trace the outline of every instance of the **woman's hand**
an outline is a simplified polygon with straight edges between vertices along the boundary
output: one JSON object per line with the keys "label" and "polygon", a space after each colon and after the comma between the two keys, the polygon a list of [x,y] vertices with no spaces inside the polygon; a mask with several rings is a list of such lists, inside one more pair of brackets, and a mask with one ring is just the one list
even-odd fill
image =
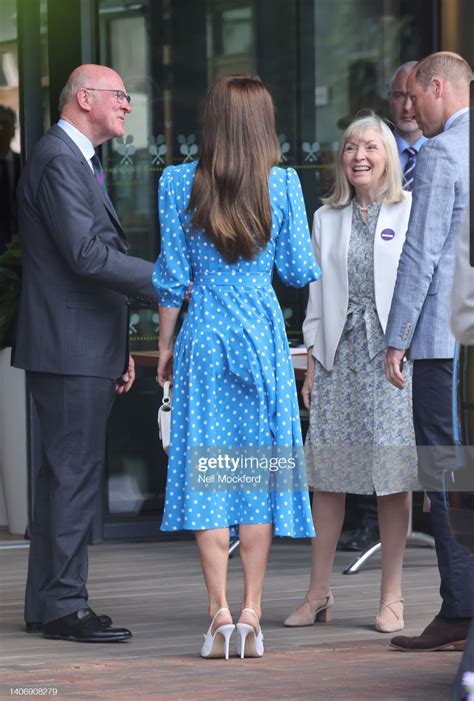
{"label": "woman's hand", "polygon": [[157,369],[156,381],[163,387],[166,381],[172,382],[173,376],[173,348],[174,342],[173,337],[180,309],[180,307],[164,307],[159,305],[159,337],[158,341],[159,359]]}
{"label": "woman's hand", "polygon": [[313,385],[314,375],[315,360],[312,354],[312,347],[308,348],[307,355],[307,370],[305,374],[305,378],[301,392],[301,394],[305,408],[309,411],[311,406],[311,398]]}
{"label": "woman's hand", "polygon": [[164,350],[160,350],[159,360],[158,360],[156,380],[161,387],[163,387],[165,382],[169,380],[172,384],[173,376],[173,349],[168,349]]}

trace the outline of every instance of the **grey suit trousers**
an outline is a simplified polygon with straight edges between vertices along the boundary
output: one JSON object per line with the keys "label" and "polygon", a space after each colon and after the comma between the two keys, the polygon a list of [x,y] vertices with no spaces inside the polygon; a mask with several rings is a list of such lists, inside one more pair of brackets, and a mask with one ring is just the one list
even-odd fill
{"label": "grey suit trousers", "polygon": [[87,543],[101,482],[101,475],[104,462],[107,422],[115,395],[115,383],[112,379],[103,378],[49,374],[29,371],[27,375],[29,385],[38,414],[42,433],[42,460],[39,470],[33,477],[34,504],[25,602],[25,621],[46,623],[86,607],[88,595],[86,587],[88,568]]}

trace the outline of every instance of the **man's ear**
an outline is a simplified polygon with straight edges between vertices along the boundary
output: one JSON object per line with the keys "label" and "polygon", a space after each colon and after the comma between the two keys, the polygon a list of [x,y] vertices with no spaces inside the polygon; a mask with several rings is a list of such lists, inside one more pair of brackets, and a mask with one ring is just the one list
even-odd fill
{"label": "man's ear", "polygon": [[433,90],[434,94],[436,98],[440,98],[443,94],[444,90],[444,81],[440,78],[436,76],[433,76],[431,80],[431,86]]}
{"label": "man's ear", "polygon": [[89,91],[85,88],[82,88],[77,91],[76,98],[77,102],[80,108],[85,111],[90,112],[92,107],[91,103],[91,99]]}

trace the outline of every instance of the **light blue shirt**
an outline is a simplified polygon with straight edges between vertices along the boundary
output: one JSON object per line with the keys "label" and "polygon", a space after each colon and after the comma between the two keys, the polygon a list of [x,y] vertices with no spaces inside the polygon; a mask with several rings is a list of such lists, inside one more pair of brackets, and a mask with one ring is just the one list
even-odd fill
{"label": "light blue shirt", "polygon": [[469,107],[464,107],[466,108],[462,108],[449,117],[444,126],[444,130],[447,130],[454,121],[460,116],[465,113],[469,111]]}
{"label": "light blue shirt", "polygon": [[63,119],[59,119],[57,125],[66,132],[66,133],[76,145],[84,156],[93,173],[94,172],[91,159],[95,154],[95,150],[91,141],[80,131],[70,123]]}
{"label": "light blue shirt", "polygon": [[417,141],[411,146],[401,137],[397,131],[394,131],[394,134],[399,154],[402,173],[406,165],[408,159],[408,155],[405,151],[405,149],[412,147],[418,152],[427,139],[424,135],[421,135]]}

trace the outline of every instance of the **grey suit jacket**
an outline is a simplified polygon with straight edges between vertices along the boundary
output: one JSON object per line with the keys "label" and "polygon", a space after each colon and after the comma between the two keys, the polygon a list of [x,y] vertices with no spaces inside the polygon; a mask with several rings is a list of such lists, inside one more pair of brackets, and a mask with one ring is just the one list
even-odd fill
{"label": "grey suit jacket", "polygon": [[442,133],[424,143],[418,155],[413,192],[413,201],[406,239],[400,259],[394,293],[386,331],[386,345],[399,349],[410,349],[408,354],[411,359],[451,358],[454,350],[454,338],[450,330],[450,304],[456,240],[468,206],[469,194],[469,117],[466,113],[461,115]]}
{"label": "grey suit jacket", "polygon": [[455,268],[454,283],[452,293],[452,312],[451,327],[455,336],[462,344],[474,346],[474,267],[471,267],[469,260],[470,233],[469,228],[469,217],[466,217],[459,237],[456,257]]}
{"label": "grey suit jacket", "polygon": [[115,211],[107,196],[103,193],[82,153],[64,131],[55,125],[41,138],[23,172],[18,189],[19,231],[23,256],[23,278],[18,322],[12,362],[17,367],[41,372],[115,378],[122,373],[126,362],[128,327],[128,296],[137,297],[152,304],[158,304],[152,282],[152,263],[127,255],[127,241]]}

